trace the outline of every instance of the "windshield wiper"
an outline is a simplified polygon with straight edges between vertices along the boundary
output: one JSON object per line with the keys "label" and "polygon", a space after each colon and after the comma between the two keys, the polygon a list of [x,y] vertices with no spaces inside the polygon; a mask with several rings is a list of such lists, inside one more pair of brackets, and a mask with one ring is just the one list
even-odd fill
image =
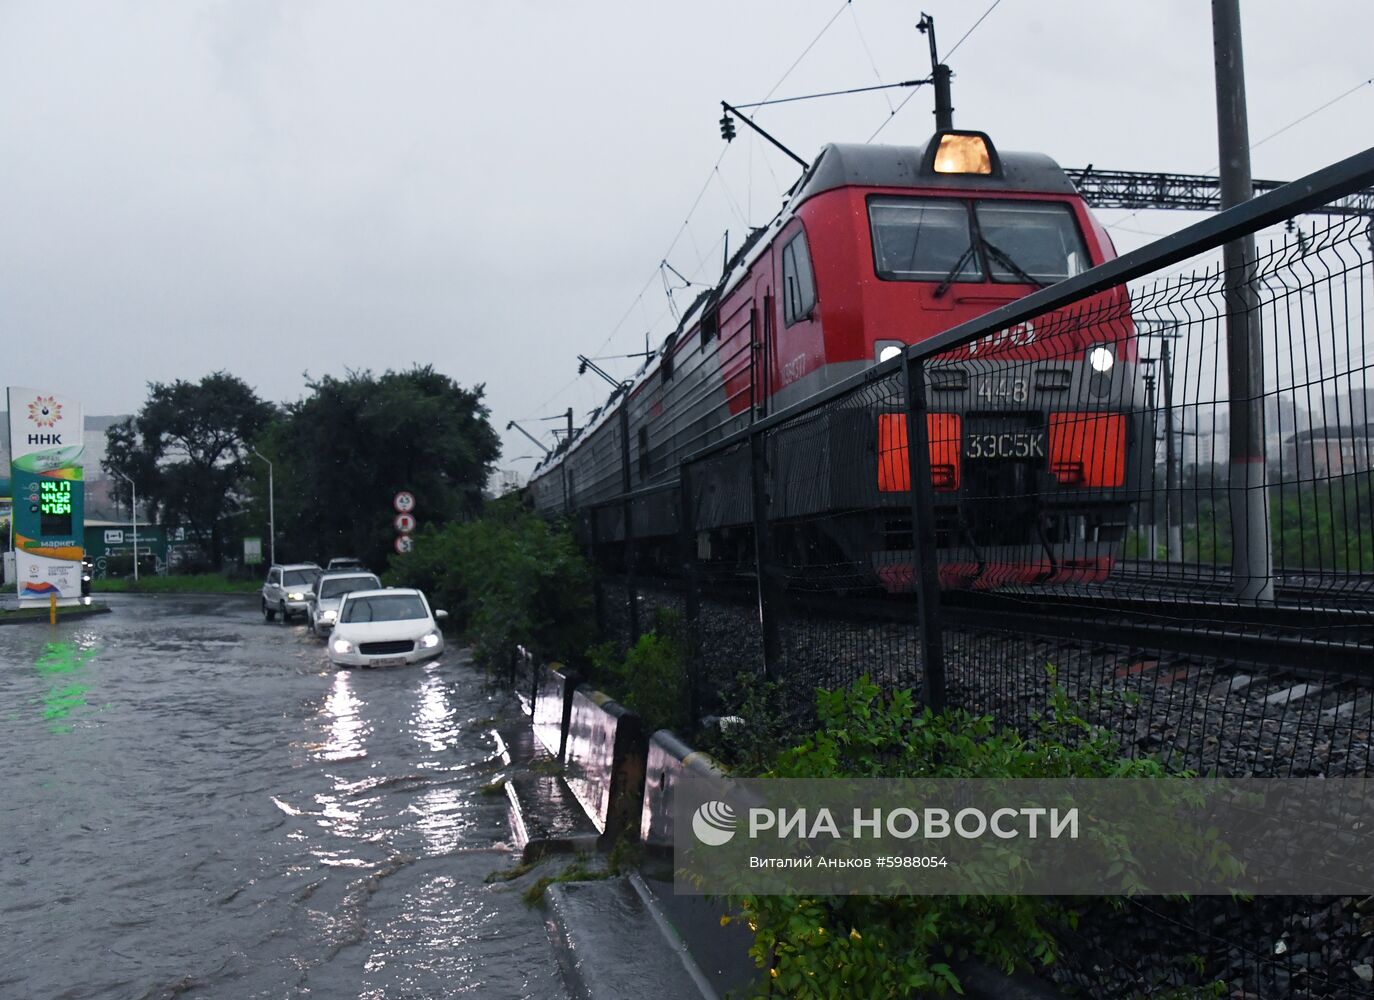
{"label": "windshield wiper", "polygon": [[979,239],[984,249],[990,256],[1014,275],[1024,281],[1042,288],[1047,287],[1051,283],[1032,276],[1019,265],[1004,251],[993,244],[984,237],[979,236]]}
{"label": "windshield wiper", "polygon": [[944,295],[956,277],[973,256],[974,252],[974,245],[971,241],[969,246],[957,260],[933,293],[933,297],[938,299]]}

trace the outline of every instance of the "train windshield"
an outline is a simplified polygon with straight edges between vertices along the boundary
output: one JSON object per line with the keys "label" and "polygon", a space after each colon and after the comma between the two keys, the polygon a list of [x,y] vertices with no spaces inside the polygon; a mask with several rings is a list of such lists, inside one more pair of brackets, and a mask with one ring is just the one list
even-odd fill
{"label": "train windshield", "polygon": [[876,266],[879,276],[890,280],[977,281],[982,279],[981,261],[970,250],[973,239],[967,206],[962,202],[950,199],[889,198],[871,200],[869,206]]}
{"label": "train windshield", "polygon": [[990,270],[994,281],[1023,282],[1028,275],[1039,283],[1051,283],[1078,274],[1087,267],[1087,256],[1076,224],[1068,205],[1063,204],[1001,200],[977,202],[975,206],[978,226],[983,241],[1001,253],[988,252]]}
{"label": "train windshield", "polygon": [[1068,204],[1005,200],[988,200],[969,203],[959,199],[871,198],[869,208],[877,276],[888,280],[977,282],[987,275],[997,282],[1047,284],[1075,275],[1089,266],[1085,247]]}

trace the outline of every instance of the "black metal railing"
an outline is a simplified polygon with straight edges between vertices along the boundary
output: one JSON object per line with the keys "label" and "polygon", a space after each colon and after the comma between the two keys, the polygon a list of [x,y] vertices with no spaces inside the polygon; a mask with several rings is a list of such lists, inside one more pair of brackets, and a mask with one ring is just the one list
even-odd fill
{"label": "black metal railing", "polygon": [[[752,423],[686,457],[674,482],[618,496],[583,512],[583,537],[599,569],[598,616],[604,634],[629,644],[661,608],[671,610],[693,639],[693,717],[736,711],[743,677],[777,681],[778,711],[805,725],[812,692],[868,674],[887,687],[912,688],[925,703],[987,713],[1006,725],[1027,726],[1059,684],[1132,755],[1148,754],[1198,773],[1277,776],[1370,775],[1374,765],[1374,260],[1369,216],[1302,218],[1374,184],[1373,149],[937,335],[788,409],[761,415],[750,392]],[[1085,935],[1058,974],[1103,996],[1135,985],[1224,982],[1253,995],[1368,995],[1359,932],[1332,931],[1294,958],[1292,922],[1320,909],[1329,928],[1353,928],[1365,918],[1340,900],[1229,902],[1139,904],[1095,927],[1133,920],[1155,944],[1124,951]],[[1081,958],[1102,948],[1131,973],[1123,980]],[[1192,935],[1195,950],[1180,969],[1174,928]],[[1226,243],[1250,238],[1258,249],[1222,254]]]}

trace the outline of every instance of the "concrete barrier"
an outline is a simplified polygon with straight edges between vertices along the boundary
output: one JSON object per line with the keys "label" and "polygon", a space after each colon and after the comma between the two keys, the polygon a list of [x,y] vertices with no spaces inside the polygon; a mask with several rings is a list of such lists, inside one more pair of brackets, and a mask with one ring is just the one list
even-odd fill
{"label": "concrete barrier", "polygon": [[601,692],[573,688],[564,754],[566,783],[602,834],[602,843],[609,846],[626,833],[635,838],[639,828],[644,782],[647,743],[640,717]]}
{"label": "concrete barrier", "polygon": [[704,752],[694,750],[665,728],[654,733],[648,744],[644,797],[640,820],[640,837],[645,847],[655,852],[671,851],[673,844],[673,790],[684,772],[725,784],[729,779],[714,759]]}
{"label": "concrete barrier", "polygon": [[561,671],[561,665],[555,663],[544,667],[540,674],[535,689],[531,721],[535,735],[540,744],[561,762],[564,758],[572,701],[572,694],[576,687],[576,681]]}

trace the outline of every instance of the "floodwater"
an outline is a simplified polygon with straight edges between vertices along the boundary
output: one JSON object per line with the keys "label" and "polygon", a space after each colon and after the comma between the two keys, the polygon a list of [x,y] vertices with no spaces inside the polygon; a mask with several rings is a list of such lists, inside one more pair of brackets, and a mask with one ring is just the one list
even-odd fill
{"label": "floodwater", "polygon": [[0,998],[565,997],[542,918],[509,886],[483,884],[488,873],[512,864],[505,797],[481,794],[500,767],[493,720],[516,712],[505,696],[484,690],[480,675],[454,649],[432,664],[380,671],[334,670],[302,626],[262,623],[254,598],[114,597],[114,613],[60,625],[0,626]]}

